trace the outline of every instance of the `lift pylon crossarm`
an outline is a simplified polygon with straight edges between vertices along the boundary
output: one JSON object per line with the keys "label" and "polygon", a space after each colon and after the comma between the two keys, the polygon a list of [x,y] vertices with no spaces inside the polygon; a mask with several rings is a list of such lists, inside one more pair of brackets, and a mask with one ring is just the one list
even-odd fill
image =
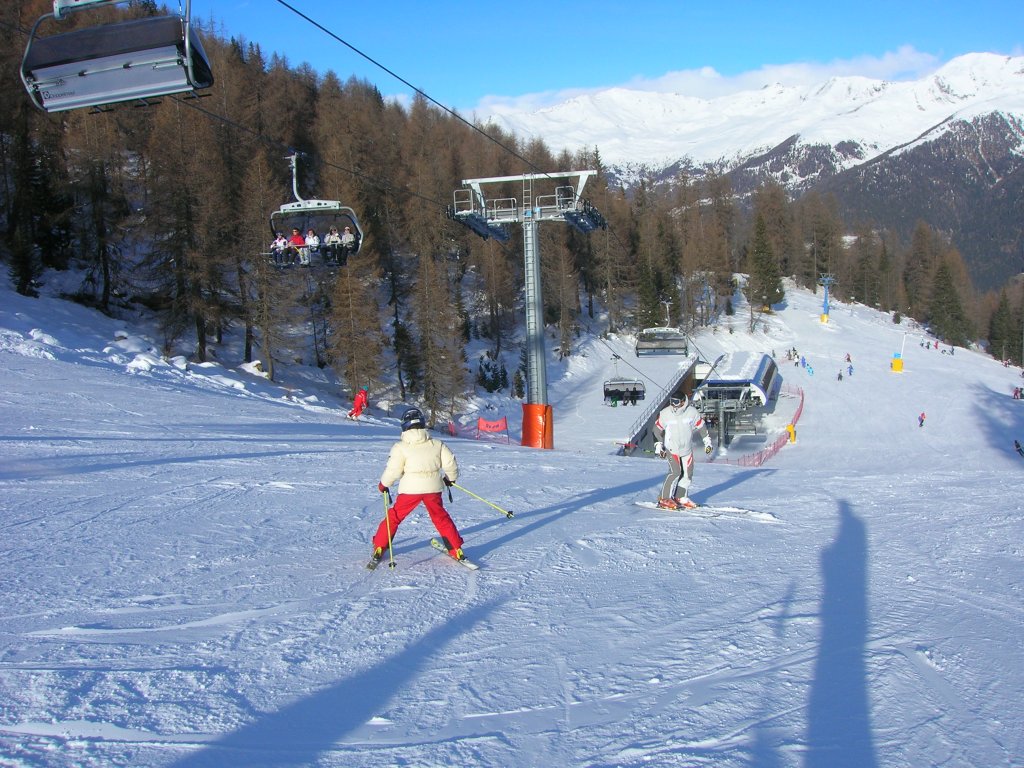
{"label": "lift pylon crossarm", "polygon": [[509,240],[510,236],[506,229],[500,224],[489,222],[487,217],[474,211],[457,211],[452,207],[448,207],[446,212],[448,218],[467,227],[485,240],[492,238],[500,242],[505,242]]}
{"label": "lift pylon crossarm", "polygon": [[55,19],[60,20],[64,17],[65,12],[71,12],[84,7],[89,6],[97,7],[103,5],[110,5],[120,0],[53,0],[53,15]]}

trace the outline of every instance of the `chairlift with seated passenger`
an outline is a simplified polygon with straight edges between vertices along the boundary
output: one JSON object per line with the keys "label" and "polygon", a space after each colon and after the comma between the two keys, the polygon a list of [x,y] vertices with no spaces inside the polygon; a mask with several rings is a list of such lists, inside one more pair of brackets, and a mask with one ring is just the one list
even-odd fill
{"label": "chairlift with seated passenger", "polygon": [[[270,215],[270,226],[272,235],[283,234],[286,238],[294,229],[304,236],[312,229],[321,241],[318,252],[307,252],[303,255],[307,263],[311,263],[314,257],[318,256],[321,262],[329,266],[346,266],[348,257],[359,253],[363,240],[363,233],[354,210],[334,200],[304,199],[299,195],[297,180],[297,154],[288,157],[291,164],[294,202],[284,204]],[[334,245],[325,243],[326,237],[335,230],[341,238],[341,243]]]}
{"label": "chairlift with seated passenger", "polygon": [[638,379],[632,379],[624,377],[614,377],[604,382],[603,393],[605,402],[611,404],[631,403],[645,399],[646,388],[644,383]]}
{"label": "chairlift with seated passenger", "polygon": [[619,355],[613,355],[613,362],[615,369],[615,375],[603,383],[603,397],[605,403],[614,406],[627,403],[632,404],[645,398],[646,389],[645,385],[641,380],[617,375]]}
{"label": "chairlift with seated passenger", "polygon": [[49,113],[84,107],[100,107],[117,102],[136,101],[147,105],[150,99],[210,87],[213,82],[212,70],[199,38],[191,24],[191,0],[185,0],[184,15],[162,15],[130,19],[94,26],[89,26],[37,38],[39,27],[49,18],[61,22],[72,12],[125,2],[127,0],[53,0],[53,13],[43,15],[34,23],[23,58],[20,76],[35,105]]}

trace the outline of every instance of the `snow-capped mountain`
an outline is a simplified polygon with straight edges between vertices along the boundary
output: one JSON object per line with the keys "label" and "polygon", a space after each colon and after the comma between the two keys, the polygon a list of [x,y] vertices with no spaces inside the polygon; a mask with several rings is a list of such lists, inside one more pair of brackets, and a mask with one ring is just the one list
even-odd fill
{"label": "snow-capped mountain", "polygon": [[653,184],[674,182],[681,172],[697,177],[710,170],[727,175],[739,197],[769,180],[781,183],[796,195],[812,189],[834,195],[848,223],[866,221],[906,237],[920,219],[947,233],[963,254],[978,288],[996,288],[1020,270],[1024,244],[1020,222],[1024,220],[1024,58],[980,53],[957,57],[924,79],[897,82],[840,76],[807,88],[774,84],[713,99],[619,89],[590,94],[532,113],[500,113],[489,120],[522,136],[539,137],[555,150],[597,147],[613,182],[629,187],[642,178]]}
{"label": "snow-capped mountain", "polygon": [[972,53],[953,60],[928,77],[916,81],[894,82],[857,77],[837,77],[810,87],[771,84],[755,91],[746,91],[710,99],[616,88],[581,96],[532,113],[501,112],[486,119],[520,135],[540,137],[554,149],[598,147],[605,162],[622,168],[637,164],[663,168],[685,159],[697,165],[724,163],[729,168],[770,151],[795,138],[800,145],[827,145],[837,149],[838,170],[849,168],[916,140],[952,120],[968,120],[997,110],[1024,117],[1024,58]]}

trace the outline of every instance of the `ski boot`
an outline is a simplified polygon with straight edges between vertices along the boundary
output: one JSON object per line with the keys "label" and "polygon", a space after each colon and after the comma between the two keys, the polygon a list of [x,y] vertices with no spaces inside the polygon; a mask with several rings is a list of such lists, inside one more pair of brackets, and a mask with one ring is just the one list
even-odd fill
{"label": "ski boot", "polygon": [[448,553],[453,559],[461,561],[466,559],[464,554],[461,548],[453,548],[446,537],[441,537],[441,541]]}
{"label": "ski boot", "polygon": [[372,553],[371,558],[366,567],[370,570],[374,570],[381,562],[383,558],[384,552],[383,547],[376,547]]}

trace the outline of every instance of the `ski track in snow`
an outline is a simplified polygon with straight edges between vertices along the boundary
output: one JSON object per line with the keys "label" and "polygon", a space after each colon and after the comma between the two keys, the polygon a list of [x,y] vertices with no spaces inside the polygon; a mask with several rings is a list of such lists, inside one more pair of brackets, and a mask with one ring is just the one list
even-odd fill
{"label": "ski track in snow", "polygon": [[[666,467],[661,461],[613,455],[635,412],[600,406],[600,381],[612,375],[611,348],[659,382],[668,379],[678,359],[632,357],[626,342],[613,338],[552,367],[556,451],[452,439],[465,487],[516,513],[512,519],[456,490],[450,508],[481,571],[463,569],[429,546],[434,530],[422,509],[405,520],[394,541],[395,568],[364,569],[383,504],[374,486],[398,429],[383,413],[357,423],[343,418],[345,404],[292,393],[236,372],[163,361],[121,325],[66,305],[11,298],[0,314],[3,461],[0,465],[0,764],[7,766],[537,766],[1021,765],[1024,659],[1019,461],[1008,445],[1024,431],[1024,407],[1008,397],[1020,374],[967,350],[950,357],[918,346],[925,336],[866,309],[836,304],[828,326],[818,320],[818,297],[791,289],[786,307],[749,335],[738,308],[733,327],[697,339],[707,358],[731,349],[798,350],[814,363],[814,376],[783,362],[782,375],[806,394],[796,442],[758,469],[698,460],[692,495],[704,504],[754,509],[761,517],[676,515],[639,508],[633,501],[654,497]],[[735,458],[766,444],[764,435],[719,448],[716,458]],[[784,397],[770,422],[781,431],[796,404]],[[888,372],[888,360],[903,344],[908,368],[902,376]],[[856,374],[835,380],[849,351]]]}

